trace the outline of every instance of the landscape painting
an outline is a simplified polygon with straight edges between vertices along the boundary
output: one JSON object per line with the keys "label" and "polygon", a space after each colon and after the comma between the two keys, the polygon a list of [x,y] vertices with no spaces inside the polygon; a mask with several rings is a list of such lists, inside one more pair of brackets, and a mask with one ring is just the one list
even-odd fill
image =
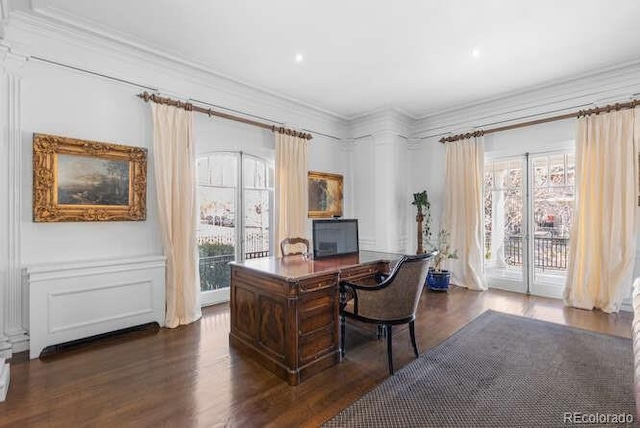
{"label": "landscape painting", "polygon": [[143,148],[71,138],[45,134],[34,134],[33,147],[33,221],[38,222],[118,221],[141,221],[146,219],[147,161],[147,150]]}
{"label": "landscape painting", "polygon": [[322,218],[341,217],[343,213],[343,176],[338,174],[325,173],[310,171],[308,174],[308,191],[309,195],[308,204],[308,218]]}
{"label": "landscape painting", "polygon": [[112,160],[61,154],[57,158],[58,180],[58,204],[79,205],[129,205],[129,162],[122,160]]}

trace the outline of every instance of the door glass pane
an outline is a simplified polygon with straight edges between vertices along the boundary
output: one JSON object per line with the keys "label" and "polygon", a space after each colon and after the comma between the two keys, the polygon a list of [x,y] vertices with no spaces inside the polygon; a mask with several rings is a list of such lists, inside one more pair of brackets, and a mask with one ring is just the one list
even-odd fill
{"label": "door glass pane", "polygon": [[199,220],[197,230],[197,239],[199,247],[199,263],[201,291],[209,291],[230,287],[230,269],[228,262],[235,260],[236,236],[236,209],[237,155],[222,153],[198,159],[198,181],[197,194],[199,210]]}
{"label": "door glass pane", "polygon": [[522,210],[523,206],[523,163],[521,159],[505,159],[486,163],[485,170],[484,196],[485,200],[485,260],[488,276],[517,281],[520,288],[522,285],[522,267],[524,258],[522,239],[524,230]]}
{"label": "door glass pane", "polygon": [[270,212],[269,195],[269,190],[252,190],[246,189],[245,194],[245,255],[247,259],[270,256],[270,244],[269,227]]}
{"label": "door glass pane", "polygon": [[273,169],[262,159],[245,156],[243,162],[243,173],[244,221],[245,225],[244,236],[244,250],[246,259],[270,256],[270,245],[271,197],[273,189],[269,186],[268,179],[269,171]]}
{"label": "door glass pane", "polygon": [[534,281],[544,283],[563,286],[568,264],[569,242],[569,234],[573,219],[575,196],[575,158],[573,154],[555,154],[550,156],[540,155],[532,157],[533,165],[543,164],[548,165],[549,177],[548,181],[540,181],[534,180],[533,193],[533,226],[534,234],[532,259],[534,266]]}

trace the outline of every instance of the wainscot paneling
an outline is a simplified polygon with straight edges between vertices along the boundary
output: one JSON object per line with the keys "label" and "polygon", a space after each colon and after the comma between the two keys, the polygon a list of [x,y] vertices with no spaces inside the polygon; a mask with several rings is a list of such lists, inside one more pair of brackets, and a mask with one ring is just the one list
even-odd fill
{"label": "wainscot paneling", "polygon": [[147,256],[142,257],[50,264],[38,264],[25,267],[29,292],[30,358],[37,358],[45,347],[156,321],[160,326],[164,326],[165,306],[165,258],[161,256]]}

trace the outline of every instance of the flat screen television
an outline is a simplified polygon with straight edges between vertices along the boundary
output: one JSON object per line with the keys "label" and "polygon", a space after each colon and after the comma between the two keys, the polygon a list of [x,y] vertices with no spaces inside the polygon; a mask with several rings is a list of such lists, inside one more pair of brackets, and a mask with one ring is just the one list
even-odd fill
{"label": "flat screen television", "polygon": [[325,257],[329,257],[357,253],[359,252],[358,235],[358,224],[357,219],[333,219],[331,220],[313,220],[313,254],[316,259]]}

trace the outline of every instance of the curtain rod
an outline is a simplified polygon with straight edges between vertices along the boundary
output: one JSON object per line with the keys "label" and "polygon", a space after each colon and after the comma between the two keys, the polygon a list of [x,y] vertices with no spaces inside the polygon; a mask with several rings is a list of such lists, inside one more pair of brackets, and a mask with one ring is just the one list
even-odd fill
{"label": "curtain rod", "polygon": [[622,103],[618,103],[611,105],[578,111],[545,118],[492,128],[485,130],[479,130],[474,132],[454,135],[448,137],[444,137],[439,140],[442,143],[452,142],[467,138],[476,137],[499,132],[525,127],[551,122],[572,118],[578,118],[584,116],[588,116],[593,114],[608,113],[612,111],[617,111],[625,109],[630,109],[634,108],[640,104],[640,100],[631,100],[633,101]]}
{"label": "curtain rod", "polygon": [[100,73],[93,71],[62,63],[36,56],[30,56],[29,59],[61,67],[66,68],[77,71],[87,74],[96,76],[110,80],[144,89],[147,89],[153,91],[158,91],[158,89],[154,88],[134,82]]}
{"label": "curtain rod", "polygon": [[213,116],[235,121],[280,133],[309,140],[313,138],[311,134],[290,129],[280,126],[270,125],[262,122],[241,117],[226,113],[215,111],[210,108],[208,109],[191,104],[193,103],[184,102],[166,97],[163,97],[146,92],[136,95],[146,102],[150,101],[159,104],[167,105],[184,109],[188,111],[194,111],[208,115],[209,117]]}
{"label": "curtain rod", "polygon": [[[215,108],[224,110],[228,112],[238,113],[244,116],[248,116],[260,120],[280,124],[284,126],[285,124],[269,118],[229,108],[197,99],[191,98],[190,101],[203,105]],[[335,136],[312,130],[304,128],[299,128],[303,131],[305,131],[311,134],[319,135],[336,140],[341,141],[341,138]]]}
{"label": "curtain rod", "polygon": [[[31,56],[29,59],[55,66],[69,69],[106,79],[120,83],[136,87],[154,92],[158,92],[158,88],[154,88],[150,86],[116,77],[67,64],[48,59],[43,57],[35,56]],[[341,140],[341,138],[331,135],[307,129],[302,129],[310,134],[312,133],[336,140]],[[220,106],[214,106],[220,109],[234,111],[244,115],[258,117],[253,115]],[[281,124],[282,123],[269,119],[263,119],[275,123]],[[193,101],[203,104],[210,104],[205,102],[197,100]],[[264,129],[270,129],[271,131],[272,125],[262,124],[269,127]],[[219,114],[211,114],[216,116]],[[229,117],[228,119],[234,120]]]}

